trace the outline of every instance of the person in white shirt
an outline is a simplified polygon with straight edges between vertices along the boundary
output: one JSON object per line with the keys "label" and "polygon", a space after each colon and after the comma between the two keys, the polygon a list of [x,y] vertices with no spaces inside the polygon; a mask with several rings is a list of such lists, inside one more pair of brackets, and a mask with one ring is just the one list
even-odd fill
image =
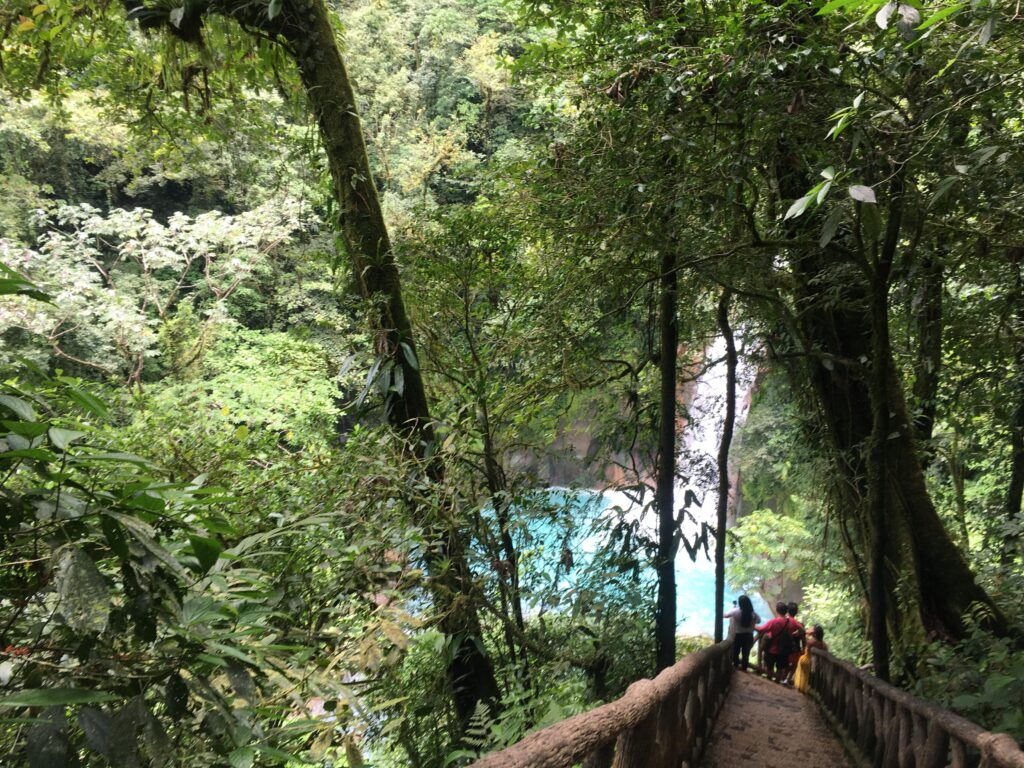
{"label": "person in white shirt", "polygon": [[753,646],[753,634],[756,626],[761,623],[761,619],[754,610],[750,598],[746,595],[741,595],[737,601],[737,606],[725,613],[724,617],[729,619],[729,635],[733,640],[733,661],[734,667],[747,671],[749,664],[750,651]]}

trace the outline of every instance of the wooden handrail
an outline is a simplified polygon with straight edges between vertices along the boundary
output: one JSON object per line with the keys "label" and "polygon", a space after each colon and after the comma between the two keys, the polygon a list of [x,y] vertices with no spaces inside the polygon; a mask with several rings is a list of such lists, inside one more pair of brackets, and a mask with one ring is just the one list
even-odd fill
{"label": "wooden handrail", "polygon": [[733,670],[730,651],[731,641],[727,640],[687,656],[654,678],[633,682],[620,699],[555,724],[530,735],[511,747],[478,760],[470,768],[568,768],[582,761],[585,768],[676,768],[681,765],[695,766],[707,743],[716,716],[725,698]]}
{"label": "wooden handrail", "polygon": [[815,647],[812,651],[811,686],[824,706],[834,717],[850,742],[877,768],[968,768],[972,766],[983,768],[1024,768],[1024,754],[1014,739],[1006,734],[988,732],[969,720],[910,695]]}

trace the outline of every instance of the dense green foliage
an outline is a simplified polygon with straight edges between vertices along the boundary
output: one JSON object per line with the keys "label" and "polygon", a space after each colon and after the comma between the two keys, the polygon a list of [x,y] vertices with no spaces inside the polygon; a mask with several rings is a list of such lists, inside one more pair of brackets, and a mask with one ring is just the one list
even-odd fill
{"label": "dense green foliage", "polygon": [[[860,664],[879,659],[871,627],[884,616],[895,681],[986,725],[1024,737],[1019,591],[1024,587],[1024,247],[1021,219],[1024,42],[1009,10],[988,2],[931,6],[840,0],[818,9],[796,2],[507,2],[503,0],[354,0],[332,4],[417,345],[389,348],[381,304],[362,299],[338,220],[326,145],[293,60],[273,28],[300,0],[243,3],[236,20],[202,3],[16,2],[0,10],[0,754],[27,766],[459,765],[620,692],[653,669],[656,538],[650,523],[658,433],[659,264],[673,253],[679,287],[679,416],[687,417],[716,332],[714,306],[727,288],[750,384],[750,409],[732,452],[735,524],[728,533],[730,585],[774,599],[800,596],[804,620],[823,624],[833,651]],[[678,546],[703,558],[709,521],[693,520],[693,500],[715,486],[715,468],[684,439],[677,465]],[[388,408],[406,392],[399,357],[425,378],[433,430],[430,445],[390,423]],[[451,671],[465,642],[492,666],[498,694],[461,718]],[[980,592],[935,596],[925,567],[951,550]],[[611,486],[633,497],[632,509],[600,511],[580,489]],[[483,624],[479,634],[445,632],[447,618],[466,609]],[[872,614],[873,583],[888,595]]]}

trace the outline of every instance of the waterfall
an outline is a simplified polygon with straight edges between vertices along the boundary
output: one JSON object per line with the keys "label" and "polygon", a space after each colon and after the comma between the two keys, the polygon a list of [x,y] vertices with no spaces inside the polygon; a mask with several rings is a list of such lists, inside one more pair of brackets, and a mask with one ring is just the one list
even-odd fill
{"label": "waterfall", "polygon": [[[704,351],[701,371],[690,388],[690,398],[686,405],[689,418],[684,418],[679,434],[679,452],[675,493],[677,510],[689,499],[687,523],[682,530],[691,542],[700,535],[702,526],[707,525],[714,529],[716,522],[718,468],[716,462],[724,424],[726,389],[725,340],[719,336]],[[753,370],[741,356],[737,370],[736,430],[740,429],[746,418],[748,407],[747,395],[753,382]]]}
{"label": "waterfall", "polygon": [[[677,635],[713,635],[715,610],[714,535],[717,513],[717,456],[724,423],[727,373],[724,359],[726,346],[724,338],[716,337],[705,348],[700,363],[696,368],[697,377],[683,389],[685,410],[680,421],[677,475],[674,492],[677,513],[685,505],[686,513],[681,533],[691,545],[700,539],[705,526],[710,529],[707,534],[708,549],[701,548],[693,561],[681,543],[676,558],[677,612]],[[755,370],[741,353],[737,373],[736,427],[738,431],[746,419]],[[640,518],[642,510],[631,498],[622,492],[604,491],[606,507],[618,507],[624,510],[627,517]],[[643,517],[643,527],[653,538],[658,534],[655,514],[648,514]],[[771,616],[767,606],[757,594],[750,594],[757,612],[764,618]],[[737,597],[726,584],[726,608]]]}
{"label": "waterfall", "polygon": [[[679,452],[675,490],[676,511],[685,506],[687,512],[681,533],[690,544],[701,539],[704,528],[709,528],[707,536],[708,548],[695,552],[696,560],[691,560],[686,547],[681,544],[676,559],[678,633],[713,635],[715,610],[714,538],[717,515],[717,455],[723,430],[727,392],[726,340],[718,335],[705,349],[699,374],[691,386],[686,407],[687,413],[679,434]],[[737,370],[736,430],[740,429],[747,415],[755,370],[741,354]],[[750,595],[759,614],[767,618],[767,608],[758,596]],[[736,599],[726,584],[726,609]],[[736,489],[731,487],[730,494],[734,499]]]}

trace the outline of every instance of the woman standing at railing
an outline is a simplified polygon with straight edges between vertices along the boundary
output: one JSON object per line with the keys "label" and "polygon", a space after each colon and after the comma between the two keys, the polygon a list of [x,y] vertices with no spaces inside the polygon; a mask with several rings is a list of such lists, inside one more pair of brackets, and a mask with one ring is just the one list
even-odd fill
{"label": "woman standing at railing", "polygon": [[740,668],[744,671],[748,671],[750,651],[753,645],[753,634],[755,626],[759,624],[761,620],[753,608],[752,602],[746,594],[738,597],[737,606],[723,615],[730,620],[729,636],[733,638],[732,654],[734,667]]}
{"label": "woman standing at railing", "polygon": [[811,660],[811,648],[818,647],[827,651],[829,646],[823,641],[824,632],[821,625],[815,625],[811,633],[805,637],[805,646],[804,651],[797,663],[794,679],[794,686],[802,693],[807,693],[810,686]]}

